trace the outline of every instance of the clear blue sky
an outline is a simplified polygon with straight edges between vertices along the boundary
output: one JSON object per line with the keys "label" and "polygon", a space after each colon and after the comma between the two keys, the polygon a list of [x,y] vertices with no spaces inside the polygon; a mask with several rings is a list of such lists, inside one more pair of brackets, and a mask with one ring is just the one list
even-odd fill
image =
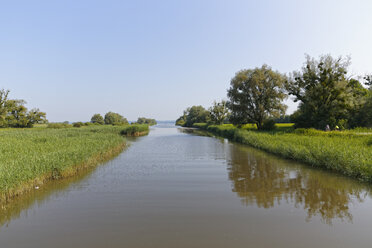
{"label": "clear blue sky", "polygon": [[[0,1],[0,88],[10,89],[12,98],[26,99],[28,108],[37,107],[46,112],[49,121],[87,121],[95,113],[103,114],[109,110],[121,113],[130,120],[143,116],[164,120],[176,119],[186,107],[199,104],[208,107],[213,101],[225,98],[230,80],[237,70],[259,66],[266,63],[285,74],[300,69],[305,59],[304,53],[317,57],[328,52],[334,56],[352,55],[352,74],[372,73],[372,1],[326,1],[278,1],[219,0],[119,1],[74,1]],[[296,107],[290,103],[289,113]]]}

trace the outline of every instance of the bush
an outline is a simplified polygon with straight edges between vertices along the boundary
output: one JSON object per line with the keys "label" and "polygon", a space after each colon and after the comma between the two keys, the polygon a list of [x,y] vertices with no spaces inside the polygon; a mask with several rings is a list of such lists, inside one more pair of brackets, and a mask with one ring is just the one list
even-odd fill
{"label": "bush", "polygon": [[73,122],[73,127],[75,127],[79,128],[85,125],[84,124],[83,122],[75,122],[74,124]]}
{"label": "bush", "polygon": [[272,131],[272,130],[276,129],[276,125],[274,120],[272,119],[267,119],[269,120],[265,120],[263,123],[262,130],[268,131]]}
{"label": "bush", "polygon": [[65,123],[49,123],[47,126],[47,128],[53,128],[57,129],[62,128],[68,128],[72,127],[72,125],[64,122]]}
{"label": "bush", "polygon": [[149,131],[149,126],[145,124],[135,124],[133,125],[129,125],[124,128],[121,132],[122,135],[131,136],[138,136]]}
{"label": "bush", "polygon": [[193,127],[197,128],[204,129],[207,127],[207,123],[195,123],[194,122]]}

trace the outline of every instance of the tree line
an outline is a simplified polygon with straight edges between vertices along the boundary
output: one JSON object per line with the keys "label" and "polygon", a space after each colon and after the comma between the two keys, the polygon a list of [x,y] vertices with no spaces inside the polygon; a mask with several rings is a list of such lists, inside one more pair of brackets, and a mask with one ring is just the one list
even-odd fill
{"label": "tree line", "polygon": [[17,99],[9,99],[9,90],[0,89],[0,128],[12,127],[15,128],[29,128],[36,124],[47,123],[46,114],[45,112],[42,112],[37,108],[29,110],[25,107],[26,101]]}
{"label": "tree line", "polygon": [[[182,116],[177,119],[176,124],[183,126],[191,126],[195,123],[201,122],[214,124],[231,123],[239,126],[249,123],[254,123],[259,130],[274,128],[276,122],[292,121],[296,128],[310,128],[323,129],[327,126],[332,128],[338,127],[342,129],[360,127],[372,127],[372,76],[368,75],[361,77],[352,77],[347,74],[350,64],[350,58],[339,57],[335,58],[329,55],[320,56],[317,60],[307,55],[304,65],[300,70],[287,75],[274,70],[267,65],[250,69],[245,69],[237,72],[231,80],[229,89],[227,91],[227,101],[216,102],[207,110],[201,106],[193,106],[185,110]],[[285,115],[287,106],[282,102],[290,96],[295,102],[299,102],[298,109],[290,116]]]}
{"label": "tree line", "polygon": [[[99,114],[94,114],[91,118],[91,123],[104,125],[128,125],[129,123],[127,119],[121,115],[110,111],[103,116]],[[146,124],[151,126],[152,125],[156,125],[157,123],[155,119],[152,119],[143,117],[139,117],[136,122],[132,123],[133,124]]]}

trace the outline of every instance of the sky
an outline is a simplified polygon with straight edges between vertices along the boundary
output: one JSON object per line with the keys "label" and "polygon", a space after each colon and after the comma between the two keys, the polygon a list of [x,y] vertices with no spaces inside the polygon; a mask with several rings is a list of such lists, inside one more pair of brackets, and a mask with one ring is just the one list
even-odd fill
{"label": "sky", "polygon": [[[231,79],[238,70],[258,67],[265,63],[274,69],[286,74],[302,68],[307,53],[314,58],[326,53],[335,56],[351,56],[350,75],[355,76],[372,73],[372,1],[320,0],[305,1],[291,0],[263,0],[259,1],[239,0],[194,0],[120,1],[102,0],[24,1],[18,0],[10,1],[0,0],[0,88],[10,89],[10,98],[25,99],[29,108],[36,107],[46,112],[49,121],[89,121],[94,113],[104,114],[109,111],[118,112],[129,120],[135,120],[141,116],[163,120],[176,120],[188,106],[197,105],[210,106],[214,100],[226,99],[226,93]],[[288,114],[296,110],[296,105],[288,99]]]}

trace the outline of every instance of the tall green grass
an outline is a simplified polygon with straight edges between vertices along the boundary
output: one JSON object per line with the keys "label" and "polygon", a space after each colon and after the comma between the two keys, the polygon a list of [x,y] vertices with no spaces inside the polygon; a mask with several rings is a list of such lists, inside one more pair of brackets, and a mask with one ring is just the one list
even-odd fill
{"label": "tall green grass", "polygon": [[4,201],[16,195],[20,194],[44,183],[45,181],[73,175],[82,168],[92,166],[109,159],[122,151],[126,144],[124,136],[120,135],[123,127],[118,126],[89,126],[91,127],[57,129],[51,128],[21,129],[8,129],[0,131],[0,200]]}
{"label": "tall green grass", "polygon": [[131,136],[138,136],[147,134],[149,131],[149,125],[145,124],[131,124],[133,125],[129,125],[122,128],[121,133],[122,135]]}
{"label": "tall green grass", "polygon": [[209,126],[205,124],[198,124],[194,126],[220,136],[225,137],[233,141],[252,146],[283,157],[303,162],[315,167],[323,168],[331,170],[366,181],[372,182],[372,134],[366,130],[354,130],[342,132],[325,132],[311,129],[297,130],[290,132],[282,132],[278,131],[272,132],[261,132],[249,130],[242,128],[237,128],[231,125],[222,125],[218,126],[214,125]]}

